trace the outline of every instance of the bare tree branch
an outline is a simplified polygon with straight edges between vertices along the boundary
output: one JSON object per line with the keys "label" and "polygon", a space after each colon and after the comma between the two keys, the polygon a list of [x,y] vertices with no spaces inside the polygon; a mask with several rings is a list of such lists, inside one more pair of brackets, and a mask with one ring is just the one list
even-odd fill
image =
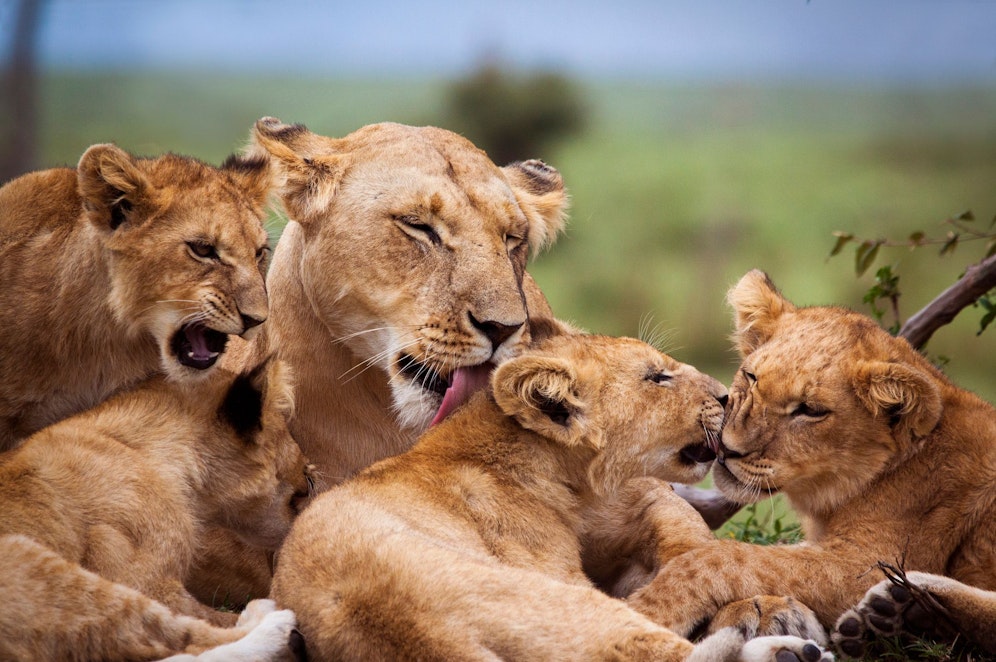
{"label": "bare tree branch", "polygon": [[15,26],[7,64],[0,74],[0,116],[4,120],[1,129],[5,135],[0,136],[0,184],[35,167],[37,142],[37,73],[35,59],[35,44],[37,40],[42,0],[19,0],[16,11]]}
{"label": "bare tree branch", "polygon": [[922,348],[937,329],[951,322],[961,310],[972,304],[984,294],[996,286],[996,255],[992,255],[966,269],[964,276],[958,281],[939,295],[925,307],[909,318],[900,330],[898,335],[905,338],[916,348]]}

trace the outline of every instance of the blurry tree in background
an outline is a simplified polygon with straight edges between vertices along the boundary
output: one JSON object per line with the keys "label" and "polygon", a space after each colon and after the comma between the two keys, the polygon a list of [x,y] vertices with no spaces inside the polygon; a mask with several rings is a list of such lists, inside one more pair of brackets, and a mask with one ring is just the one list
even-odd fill
{"label": "blurry tree in background", "polygon": [[585,126],[586,110],[581,93],[569,79],[557,73],[544,72],[527,75],[515,75],[488,61],[463,80],[455,82],[447,91],[448,127],[459,132],[484,150],[499,165],[531,158],[544,158],[544,153],[554,141],[580,131]]}
{"label": "blurry tree in background", "polygon": [[11,23],[13,27],[11,42],[0,82],[0,126],[3,132],[0,144],[0,184],[34,168],[36,163],[37,141],[37,103],[36,99],[37,75],[35,60],[35,43],[38,31],[41,0],[19,0],[14,9],[15,15]]}
{"label": "blurry tree in background", "polygon": [[849,242],[857,242],[855,253],[855,270],[859,277],[873,264],[882,247],[905,247],[911,250],[931,245],[940,245],[940,256],[950,254],[964,241],[981,240],[986,242],[984,257],[978,262],[969,265],[955,284],[942,292],[926,306],[903,323],[899,311],[899,276],[889,264],[876,271],[876,284],[865,294],[864,301],[869,304],[875,317],[881,322],[885,312],[876,305],[880,301],[887,301],[892,312],[893,323],[889,328],[890,332],[905,338],[916,348],[923,348],[936,330],[949,323],[966,307],[975,306],[984,309],[977,334],[981,334],[996,318],[996,217],[983,229],[974,226],[975,217],[970,210],[944,221],[950,228],[943,237],[931,238],[922,230],[914,231],[906,240],[897,242],[886,239],[861,239],[851,233],[838,231],[834,233],[837,239],[830,255],[837,255]]}

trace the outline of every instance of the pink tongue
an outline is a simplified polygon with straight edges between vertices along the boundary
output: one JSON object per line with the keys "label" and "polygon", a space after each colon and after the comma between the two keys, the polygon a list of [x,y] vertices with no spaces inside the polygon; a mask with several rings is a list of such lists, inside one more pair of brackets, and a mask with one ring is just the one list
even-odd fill
{"label": "pink tongue", "polygon": [[211,351],[207,345],[207,340],[202,327],[193,325],[186,328],[186,337],[191,346],[193,357],[199,360],[208,360],[211,356]]}
{"label": "pink tongue", "polygon": [[458,407],[464,403],[476,392],[486,387],[491,372],[494,367],[490,362],[481,365],[457,368],[450,376],[450,384],[445,393],[440,407],[429,426],[434,425],[442,421]]}

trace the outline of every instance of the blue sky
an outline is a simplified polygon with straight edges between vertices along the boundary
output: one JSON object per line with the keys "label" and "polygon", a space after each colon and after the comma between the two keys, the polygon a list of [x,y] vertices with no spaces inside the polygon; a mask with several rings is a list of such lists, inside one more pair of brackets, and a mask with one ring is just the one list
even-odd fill
{"label": "blue sky", "polygon": [[[556,67],[581,75],[660,77],[732,77],[900,79],[935,82],[970,80],[996,82],[996,0],[624,0],[597,2],[593,0],[456,0],[318,2],[314,0],[45,0],[39,50],[44,66],[85,68],[134,67],[338,75],[447,75],[464,72],[489,55],[523,68]],[[8,44],[13,0],[0,0],[1,44]]]}

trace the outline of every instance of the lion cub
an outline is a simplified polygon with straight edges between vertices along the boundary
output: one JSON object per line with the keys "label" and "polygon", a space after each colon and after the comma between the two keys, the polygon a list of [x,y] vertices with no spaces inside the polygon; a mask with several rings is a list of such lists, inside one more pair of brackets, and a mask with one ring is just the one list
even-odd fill
{"label": "lion cub", "polygon": [[[722,424],[725,389],[720,383],[636,340],[577,335],[554,337],[497,367],[492,378],[493,395],[482,391],[441,423],[429,429],[409,452],[380,462],[322,495],[299,517],[283,547],[273,583],[273,598],[296,613],[312,660],[441,660],[466,659],[555,660],[714,660],[769,659],[782,647],[801,653],[807,642],[794,638],[760,638],[745,645],[739,631],[731,627],[696,645],[653,623],[592,586],[581,568],[580,542],[585,526],[582,514],[633,476],[695,481],[709,468],[694,458]],[[671,495],[687,521],[688,545],[711,537],[710,531],[685,502]]]}
{"label": "lion cub", "polygon": [[4,312],[0,346],[0,451],[8,449],[41,428],[101,402],[116,391],[161,370],[180,381],[200,377],[215,364],[230,335],[243,335],[267,318],[268,306],[263,277],[269,245],[262,221],[270,183],[265,159],[230,158],[220,169],[172,153],[153,159],[135,158],[111,144],[94,145],[84,153],[76,169],[60,168],[27,174],[0,187],[0,307]]}
{"label": "lion cub", "polygon": [[[893,337],[866,316],[838,307],[798,307],[785,298],[762,271],[747,273],[728,295],[737,320],[735,338],[744,361],[730,388],[730,402],[714,471],[715,484],[730,497],[745,504],[781,491],[802,519],[806,540],[803,544],[766,546],[716,540],[709,547],[670,560],[651,583],[630,597],[631,606],[679,632],[688,632],[715,612],[718,605],[760,594],[787,595],[808,605],[828,628],[881,579],[878,562],[905,566],[914,585],[920,582],[941,601],[959,601],[973,609],[988,601],[977,599],[978,589],[996,589],[996,409],[976,396],[956,386],[904,339]],[[866,616],[869,632],[876,629],[876,615],[862,609],[843,618],[842,651],[860,656]],[[952,582],[922,574],[944,575],[969,585],[959,595]],[[977,623],[995,623],[996,619],[977,612]],[[996,647],[996,634],[989,630],[987,645]]]}
{"label": "lion cub", "polygon": [[310,490],[310,469],[288,432],[285,418],[293,406],[285,365],[275,359],[241,375],[219,369],[207,379],[186,385],[158,375],[90,410],[37,432],[21,446],[0,456],[0,593],[7,602],[0,614],[0,659],[151,659],[179,652],[195,652],[241,638],[261,617],[270,633],[262,638],[270,646],[254,652],[285,650],[294,618],[288,614],[264,616],[265,608],[255,604],[240,629],[226,630],[213,626],[234,624],[236,615],[218,612],[196,601],[182,586],[204,523],[229,527],[249,543],[275,551]]}

